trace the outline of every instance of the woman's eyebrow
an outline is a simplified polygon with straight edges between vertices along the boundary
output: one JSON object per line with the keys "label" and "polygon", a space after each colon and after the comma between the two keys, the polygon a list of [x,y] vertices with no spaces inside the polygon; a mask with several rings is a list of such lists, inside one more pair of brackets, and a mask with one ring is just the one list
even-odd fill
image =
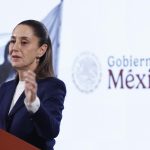
{"label": "woman's eyebrow", "polygon": [[15,36],[12,36],[9,38],[14,39],[15,39]]}
{"label": "woman's eyebrow", "polygon": [[[22,36],[18,38],[25,40],[29,39],[29,37],[23,36]],[[11,39],[16,39],[16,36],[11,36]]]}

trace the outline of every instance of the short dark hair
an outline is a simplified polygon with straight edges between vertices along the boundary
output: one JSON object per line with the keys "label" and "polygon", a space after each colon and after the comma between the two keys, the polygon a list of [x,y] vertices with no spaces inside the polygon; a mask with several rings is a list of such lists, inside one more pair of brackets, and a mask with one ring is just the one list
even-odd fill
{"label": "short dark hair", "polygon": [[42,57],[40,57],[39,65],[38,65],[36,70],[35,70],[37,77],[37,79],[41,79],[46,77],[50,77],[54,76],[54,72],[52,60],[52,47],[51,40],[49,36],[48,31],[46,27],[42,22],[35,20],[26,20],[21,22],[17,25],[25,25],[30,26],[33,30],[34,35],[39,38],[39,46],[42,46],[43,44],[47,44],[47,49],[45,53]]}

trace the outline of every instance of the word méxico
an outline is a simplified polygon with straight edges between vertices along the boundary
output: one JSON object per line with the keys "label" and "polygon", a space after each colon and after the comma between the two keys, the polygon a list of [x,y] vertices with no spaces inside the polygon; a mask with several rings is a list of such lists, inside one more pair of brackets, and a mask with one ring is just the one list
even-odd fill
{"label": "word m\u00e9xico", "polygon": [[119,71],[117,75],[114,75],[113,70],[109,69],[108,72],[109,76],[109,80],[108,87],[109,89],[116,88],[122,89],[126,88],[131,89],[140,89],[138,88],[146,89],[150,89],[150,71],[149,69],[147,73],[133,73],[132,69],[127,70],[121,69]]}

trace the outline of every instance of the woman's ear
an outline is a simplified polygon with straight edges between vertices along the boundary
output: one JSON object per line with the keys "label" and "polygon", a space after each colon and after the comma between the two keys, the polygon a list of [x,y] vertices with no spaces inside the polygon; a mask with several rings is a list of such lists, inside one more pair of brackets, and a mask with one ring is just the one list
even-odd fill
{"label": "woman's ear", "polygon": [[45,53],[48,47],[48,45],[47,44],[43,44],[38,50],[37,58],[38,57],[42,57]]}

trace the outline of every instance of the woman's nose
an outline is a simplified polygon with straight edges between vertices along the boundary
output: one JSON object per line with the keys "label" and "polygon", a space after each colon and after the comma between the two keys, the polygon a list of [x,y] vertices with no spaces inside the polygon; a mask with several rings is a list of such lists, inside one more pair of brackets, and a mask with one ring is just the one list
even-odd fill
{"label": "woman's nose", "polygon": [[19,43],[15,42],[14,43],[10,43],[9,46],[9,52],[10,56],[13,52],[18,52],[20,49]]}
{"label": "woman's nose", "polygon": [[13,43],[12,48],[12,50],[19,50],[20,48],[20,46],[18,42],[14,42],[16,43]]}

